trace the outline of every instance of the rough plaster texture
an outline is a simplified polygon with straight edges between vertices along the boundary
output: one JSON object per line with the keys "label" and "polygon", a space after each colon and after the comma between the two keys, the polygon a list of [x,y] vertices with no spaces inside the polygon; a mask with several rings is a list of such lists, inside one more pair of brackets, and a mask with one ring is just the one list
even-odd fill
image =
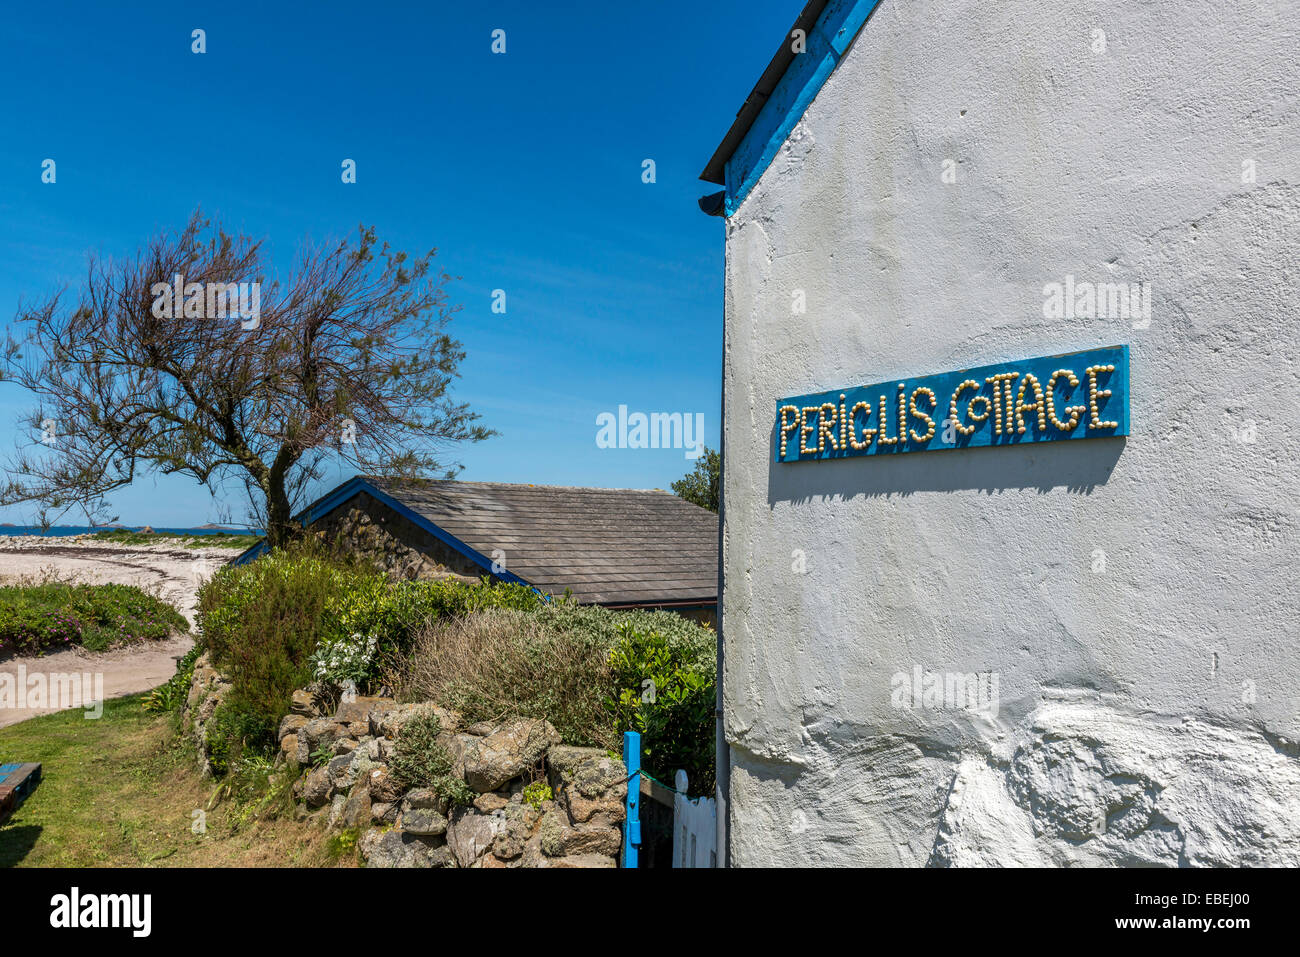
{"label": "rough plaster texture", "polygon": [[[884,0],[727,229],[724,601],[726,735],[731,745],[733,864],[1299,864],[1300,598],[1293,570],[1300,531],[1300,370],[1296,356],[1300,285],[1300,8],[1295,1],[1261,4]],[[779,397],[1122,342],[1132,344],[1130,438],[773,465],[775,400]],[[1150,283],[1150,327],[1115,319],[1044,319],[1044,286],[1064,279]],[[997,716],[948,707],[894,707],[890,679],[918,666],[932,672],[995,672],[1000,680]],[[790,315],[794,290],[805,290],[807,315]],[[1091,51],[1094,28],[1106,31],[1106,53]],[[943,160],[956,161],[956,184],[942,182]],[[1256,183],[1241,182],[1246,159],[1255,161]]]}

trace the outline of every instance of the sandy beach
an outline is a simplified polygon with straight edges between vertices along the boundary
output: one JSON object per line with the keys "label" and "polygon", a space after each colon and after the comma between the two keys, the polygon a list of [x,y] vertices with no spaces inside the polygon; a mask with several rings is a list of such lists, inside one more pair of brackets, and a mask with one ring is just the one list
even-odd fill
{"label": "sandy beach", "polygon": [[[234,549],[215,547],[189,549],[173,544],[134,546],[91,540],[82,536],[55,538],[32,536],[0,536],[0,585],[50,577],[92,584],[122,583],[141,587],[175,606],[193,624],[197,589],[203,580],[238,554]],[[42,656],[0,660],[0,673],[18,674],[21,667],[27,673],[102,675],[104,697],[111,698],[147,690],[162,684],[175,672],[176,660],[192,646],[193,636],[182,635],[165,642],[142,644],[95,654],[76,648]],[[0,727],[13,724],[55,708],[0,708]]]}

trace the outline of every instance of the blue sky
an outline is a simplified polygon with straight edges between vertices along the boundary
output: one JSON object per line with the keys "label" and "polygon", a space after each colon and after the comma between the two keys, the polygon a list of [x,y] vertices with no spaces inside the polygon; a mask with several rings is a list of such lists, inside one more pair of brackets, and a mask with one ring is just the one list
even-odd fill
{"label": "blue sky", "polygon": [[[706,442],[718,447],[723,259],[722,221],[699,212],[696,199],[717,188],[696,179],[802,5],[799,0],[692,3],[231,3],[25,4],[8,8],[0,41],[0,327],[11,321],[21,298],[35,299],[81,279],[87,255],[126,256],[161,229],[181,226],[196,205],[228,226],[266,238],[277,261],[288,262],[301,239],[348,236],[364,221],[395,246],[415,253],[437,246],[441,265],[457,277],[452,299],[464,306],[451,327],[468,352],[456,390],[500,436],[460,450],[466,480],[663,488],[692,467],[681,450],[598,449],[596,416],[624,404],[633,410],[704,413]],[[208,492],[188,479],[149,477],[111,499],[123,522],[181,526],[215,520],[219,510]],[[32,402],[16,385],[0,384],[0,460],[13,454],[18,417]],[[34,508],[0,509],[0,521],[27,522]],[[491,290],[507,291],[507,314],[491,312]],[[357,161],[357,183],[340,182],[345,157]],[[207,53],[190,52],[194,28],[206,30]],[[506,54],[491,53],[492,30],[506,30]],[[57,183],[40,182],[45,158],[57,162]],[[655,160],[657,182],[642,183],[642,161]],[[227,498],[237,520],[245,514],[233,488]]]}

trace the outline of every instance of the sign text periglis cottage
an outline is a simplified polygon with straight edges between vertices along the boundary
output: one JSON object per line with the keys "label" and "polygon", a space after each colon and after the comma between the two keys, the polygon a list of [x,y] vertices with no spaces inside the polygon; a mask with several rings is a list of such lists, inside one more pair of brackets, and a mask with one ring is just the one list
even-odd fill
{"label": "sign text periglis cottage", "polygon": [[1073,353],[999,364],[778,400],[775,461],[784,463],[806,460],[1128,435],[1129,429],[1129,353],[1126,344]]}

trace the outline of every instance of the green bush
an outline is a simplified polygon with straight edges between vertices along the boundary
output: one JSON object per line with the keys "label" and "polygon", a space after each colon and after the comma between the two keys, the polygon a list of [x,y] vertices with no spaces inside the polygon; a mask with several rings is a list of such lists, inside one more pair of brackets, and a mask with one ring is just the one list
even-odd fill
{"label": "green bush", "polygon": [[310,544],[277,551],[246,565],[223,568],[199,590],[198,618],[202,641],[211,652],[214,665],[232,681],[229,705],[243,710],[247,719],[238,729],[246,744],[272,745],[279,720],[288,710],[293,691],[312,682],[311,660],[319,642],[339,639],[343,634],[335,607],[351,591],[366,587],[377,575],[365,565],[339,561]]}
{"label": "green bush", "polygon": [[263,755],[267,748],[268,738],[273,741],[278,719],[269,720],[266,714],[258,712],[248,701],[234,691],[218,706],[205,727],[207,753],[213,772],[219,776],[237,767],[242,761]]}
{"label": "green bush", "polygon": [[408,651],[412,633],[424,622],[493,607],[529,608],[541,601],[532,590],[520,585],[472,584],[451,580],[394,583],[364,560],[329,551],[309,539],[290,548],[281,549],[248,564],[221,569],[199,592],[198,618],[201,640],[211,652],[214,665],[232,681],[231,706],[242,709],[246,719],[235,728],[241,747],[271,748],[280,718],[287,712],[293,691],[318,680],[337,686],[349,681],[363,691]]}
{"label": "green bush", "polygon": [[711,794],[714,788],[715,751],[716,660],[714,647],[706,649],[691,640],[675,640],[657,632],[644,630],[625,620],[620,626],[620,638],[609,655],[615,691],[607,700],[618,732],[635,731],[642,735],[643,763],[647,771],[668,783],[678,768],[686,770],[693,794]]}
{"label": "green bush", "polygon": [[35,585],[0,586],[0,656],[37,653],[78,644],[92,651],[101,651],[121,644],[164,639],[174,631],[188,631],[188,622],[168,604],[136,587],[121,584],[91,585],[49,582]]}
{"label": "green bush", "polygon": [[573,626],[566,616],[564,628],[551,618],[547,605],[528,613],[511,609],[485,609],[464,617],[438,621],[422,629],[392,682],[406,700],[430,700],[458,712],[471,722],[518,716],[548,719],[568,744],[617,747],[617,737],[603,703],[611,687],[607,658],[610,645],[597,630]]}
{"label": "green bush", "polygon": [[429,621],[457,618],[488,608],[531,609],[542,601],[535,591],[523,585],[483,582],[477,585],[455,580],[390,582],[384,575],[378,575],[363,579],[331,601],[329,608],[338,623],[334,634],[324,637],[313,657],[313,678],[336,685],[351,681],[358,689],[372,683],[382,672],[393,670],[410,651],[412,635]]}
{"label": "green bush", "polygon": [[409,647],[410,638],[419,627],[431,620],[465,617],[473,612],[491,608],[534,609],[543,601],[530,587],[518,584],[492,583],[485,578],[479,585],[452,579],[390,583],[386,578],[378,577],[342,597],[337,605],[341,628],[345,633],[376,637],[382,650],[402,652]]}
{"label": "green bush", "polygon": [[200,644],[196,644],[179,660],[176,674],[161,686],[153,690],[143,701],[143,709],[150,713],[176,712],[186,700],[192,683],[195,664],[204,649]]}
{"label": "green bush", "polygon": [[536,810],[540,810],[545,802],[554,799],[554,792],[550,785],[544,780],[539,779],[525,786],[522,792],[522,801],[528,804]]}
{"label": "green bush", "polygon": [[393,756],[389,765],[395,781],[404,789],[428,788],[454,805],[468,805],[474,798],[474,794],[463,780],[455,774],[453,762],[448,750],[437,740],[442,731],[438,716],[431,711],[416,710],[401,724],[394,745]]}
{"label": "green bush", "polygon": [[[207,731],[219,770],[254,748],[268,753],[293,691],[316,680],[373,687],[383,675],[407,700],[431,700],[474,721],[518,715],[549,720],[567,743],[620,750],[623,730],[642,733],[646,771],[666,781],[678,767],[686,769],[697,793],[713,789],[715,636],[710,630],[670,612],[613,611],[563,600],[543,601],[527,586],[449,581],[393,583],[363,562],[335,557],[308,542],[220,572],[199,591],[200,638],[234,687]],[[415,725],[398,761],[412,778],[454,797],[433,732]]]}
{"label": "green bush", "polygon": [[667,782],[678,767],[687,770],[693,793],[712,793],[714,773],[714,697],[716,685],[715,634],[706,628],[670,612],[616,611],[559,600],[536,606],[531,611],[491,610],[433,623],[418,632],[410,654],[394,678],[401,695],[410,700],[430,700],[461,713],[470,722],[517,715],[549,720],[566,743],[620,750],[622,731],[641,732],[646,771]]}

